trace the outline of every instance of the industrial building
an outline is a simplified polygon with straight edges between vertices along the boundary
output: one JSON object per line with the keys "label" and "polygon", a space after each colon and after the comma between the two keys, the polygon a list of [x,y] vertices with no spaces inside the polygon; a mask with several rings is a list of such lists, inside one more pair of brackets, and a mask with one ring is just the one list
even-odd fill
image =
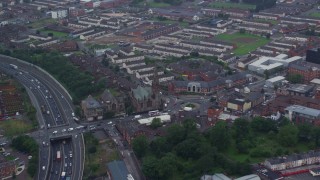
{"label": "industrial building", "polygon": [[264,74],[267,70],[269,73],[273,73],[283,68],[284,67],[288,67],[288,65],[292,63],[303,59],[299,56],[293,56],[295,57],[288,58],[288,55],[284,54],[279,54],[279,55],[275,57],[271,57],[263,56],[261,57],[256,61],[248,65],[248,69],[251,71],[261,74]]}
{"label": "industrial building", "polygon": [[285,77],[281,76],[277,76],[266,80],[265,85],[266,87],[270,87],[273,88],[273,87],[281,85],[285,80]]}
{"label": "industrial building", "polygon": [[169,115],[162,115],[158,116],[155,116],[147,118],[141,119],[140,119],[137,121],[141,124],[149,125],[151,124],[153,119],[158,118],[162,121],[160,122],[163,123],[170,122],[171,120],[171,116]]}

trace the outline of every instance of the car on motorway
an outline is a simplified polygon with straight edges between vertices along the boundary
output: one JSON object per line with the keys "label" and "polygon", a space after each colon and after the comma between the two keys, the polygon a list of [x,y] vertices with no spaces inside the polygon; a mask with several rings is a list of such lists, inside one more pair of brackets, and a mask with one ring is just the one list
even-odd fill
{"label": "car on motorway", "polygon": [[70,158],[72,158],[72,153],[69,154]]}
{"label": "car on motorway", "polygon": [[79,126],[74,129],[80,129],[85,127],[83,126]]}
{"label": "car on motorway", "polygon": [[72,163],[69,164],[71,168],[72,164]]}
{"label": "car on motorway", "polygon": [[66,162],[64,166],[67,167],[67,163]]}
{"label": "car on motorway", "polygon": [[62,132],[66,132],[66,129],[62,129]]}
{"label": "car on motorway", "polygon": [[57,131],[53,131],[53,134],[57,134],[58,132]]}
{"label": "car on motorway", "polygon": [[42,166],[42,170],[45,170],[45,166]]}
{"label": "car on motorway", "polygon": [[74,128],[68,128],[68,130],[69,132],[74,130]]}
{"label": "car on motorway", "polygon": [[110,124],[108,125],[112,124],[112,121],[110,121],[106,124]]}

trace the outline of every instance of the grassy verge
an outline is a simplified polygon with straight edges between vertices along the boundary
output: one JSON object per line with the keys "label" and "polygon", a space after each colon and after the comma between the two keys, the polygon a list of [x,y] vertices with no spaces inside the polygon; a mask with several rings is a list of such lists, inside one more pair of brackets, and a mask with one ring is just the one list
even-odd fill
{"label": "grassy verge", "polygon": [[208,5],[214,8],[233,8],[238,9],[249,10],[253,10],[257,7],[254,5],[247,4],[241,3],[235,3],[219,2],[213,2]]}
{"label": "grassy verge", "polygon": [[232,34],[221,34],[216,36],[216,38],[221,40],[233,43],[237,45],[237,48],[232,52],[236,55],[244,55],[252,51],[253,51],[259,47],[264,45],[268,43],[270,40],[266,38],[259,36],[246,33],[242,34],[243,33],[236,33]]}
{"label": "grassy verge", "polygon": [[3,129],[4,129],[4,135],[9,137],[13,137],[14,136],[23,134],[30,131],[33,128],[32,125],[29,124],[21,120],[9,120],[5,121],[1,121],[0,124],[0,128]]}

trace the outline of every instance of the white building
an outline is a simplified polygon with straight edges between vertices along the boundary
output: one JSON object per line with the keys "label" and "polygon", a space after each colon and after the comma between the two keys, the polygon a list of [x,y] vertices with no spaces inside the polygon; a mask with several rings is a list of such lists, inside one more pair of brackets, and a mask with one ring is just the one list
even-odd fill
{"label": "white building", "polygon": [[156,116],[143,119],[138,120],[139,123],[142,124],[149,125],[151,124],[153,119],[155,118],[159,118],[162,124],[163,123],[170,122],[171,120],[171,116],[169,115],[159,115],[161,116]]}
{"label": "white building", "polygon": [[64,9],[58,9],[60,10],[51,11],[52,18],[55,19],[60,19],[64,18],[68,16],[68,10]]}
{"label": "white building", "polygon": [[285,82],[285,77],[281,76],[277,76],[272,78],[271,78],[267,80],[266,79],[265,85],[268,87],[274,87],[276,85],[280,85],[284,80]]}
{"label": "white building", "polygon": [[288,58],[288,56],[284,54],[281,54],[275,57],[271,57],[263,56],[261,57],[256,61],[248,65],[248,69],[251,71],[256,72],[260,74],[264,74],[267,70],[270,73],[274,72],[282,68],[282,67],[286,67],[293,62],[295,62],[303,59],[299,56],[293,56],[295,57]]}

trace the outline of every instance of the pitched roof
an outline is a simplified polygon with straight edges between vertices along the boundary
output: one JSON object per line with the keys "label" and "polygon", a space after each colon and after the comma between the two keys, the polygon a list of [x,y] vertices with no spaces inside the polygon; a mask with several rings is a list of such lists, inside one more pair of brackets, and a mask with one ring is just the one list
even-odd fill
{"label": "pitched roof", "polygon": [[90,95],[83,101],[83,102],[87,108],[97,108],[101,107],[100,103]]}
{"label": "pitched roof", "polygon": [[152,91],[151,87],[146,87],[138,86],[137,88],[133,89],[132,88],[133,96],[138,100],[143,100],[146,96],[146,98],[150,96],[151,96],[152,92]]}

